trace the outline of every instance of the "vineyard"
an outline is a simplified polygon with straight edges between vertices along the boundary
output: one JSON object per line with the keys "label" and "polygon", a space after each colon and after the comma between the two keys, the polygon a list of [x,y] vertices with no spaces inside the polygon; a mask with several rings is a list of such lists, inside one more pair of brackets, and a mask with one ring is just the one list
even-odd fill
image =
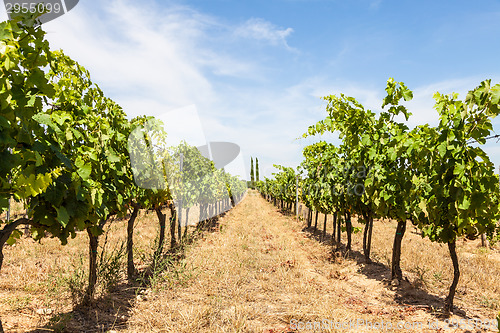
{"label": "vineyard", "polygon": [[[239,202],[246,191],[246,183],[220,169],[196,148],[183,143],[175,147],[169,147],[161,123],[153,118],[144,116],[129,120],[119,105],[105,96],[100,88],[91,81],[89,72],[61,51],[52,51],[44,37],[44,31],[29,18],[23,20],[19,19],[0,23],[2,55],[0,126],[1,130],[0,203],[2,214],[0,234],[0,270],[4,261],[4,248],[15,244],[23,235],[20,227],[37,242],[45,237],[58,238],[63,245],[73,240],[80,231],[88,235],[88,285],[79,303],[89,305],[94,301],[99,269],[98,256],[99,242],[106,225],[117,219],[127,218],[127,276],[130,281],[134,281],[138,273],[134,265],[133,245],[134,223],[141,209],[154,211],[158,218],[158,236],[157,247],[152,255],[151,268],[159,266],[164,256],[165,235],[167,227],[165,209],[169,209],[170,252],[175,252],[188,238],[189,216],[196,207],[198,211],[196,225],[200,228],[211,224],[221,215]],[[19,210],[11,212],[10,206],[17,202]]]}
{"label": "vineyard", "polygon": [[389,78],[382,106],[385,110],[378,115],[366,109],[354,98],[343,95],[326,97],[328,117],[309,127],[303,137],[338,131],[343,143],[339,146],[321,141],[306,147],[303,152],[304,160],[297,169],[275,165],[279,169],[274,178],[256,184],[261,194],[276,205],[289,210],[301,200],[307,208],[307,228],[311,227],[315,211],[314,230],[317,226],[319,212],[325,216],[323,229],[326,233],[327,214],[333,214],[332,240],[339,246],[341,241],[341,233],[345,230],[347,241],[344,250],[351,251],[352,233],[361,229],[353,229],[352,220],[354,216],[363,224],[363,254],[366,262],[370,262],[370,257],[374,219],[389,219],[397,222],[392,248],[391,279],[396,286],[403,278],[400,262],[402,245],[408,221],[418,229],[422,236],[447,245],[453,266],[454,276],[442,309],[447,313],[454,311],[453,303],[460,276],[460,270],[456,249],[456,241],[463,237],[473,240],[481,236],[493,244],[500,239],[500,189],[499,176],[494,173],[494,165],[478,144],[484,144],[489,137],[492,129],[491,119],[500,114],[500,84],[492,86],[489,80],[481,82],[479,86],[468,93],[464,101],[458,100],[458,94],[444,95],[437,92],[434,96],[440,121],[437,127],[419,126],[410,131],[407,126],[393,119],[402,113],[407,121],[411,114],[402,102],[412,100],[413,93],[402,83]]}
{"label": "vineyard", "polygon": [[485,79],[461,101],[456,94],[434,94],[438,126],[422,125],[412,129],[396,119],[412,117],[405,104],[414,94],[404,83],[388,79],[380,114],[367,109],[353,97],[327,95],[326,118],[308,127],[303,139],[330,132],[340,134],[340,146],[322,140],[303,148],[303,162],[296,168],[278,165],[273,178],[259,179],[258,159],[251,160],[251,182],[246,182],[218,167],[202,150],[185,142],[172,146],[160,120],[147,116],[131,118],[91,80],[89,71],[61,51],[51,49],[42,29],[30,15],[0,23],[0,155],[0,331],[68,331],[123,332],[168,331],[289,332],[297,330],[295,323],[330,318],[397,321],[407,320],[436,321],[436,325],[474,318],[489,323],[500,321],[500,263],[498,245],[500,238],[500,179],[481,145],[493,137],[492,119],[500,114],[500,85]]}

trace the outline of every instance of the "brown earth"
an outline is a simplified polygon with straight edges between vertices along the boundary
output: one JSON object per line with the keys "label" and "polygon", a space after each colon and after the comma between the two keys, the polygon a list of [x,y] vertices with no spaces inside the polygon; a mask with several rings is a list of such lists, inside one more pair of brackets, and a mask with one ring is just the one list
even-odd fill
{"label": "brown earth", "polygon": [[[206,232],[186,247],[182,257],[154,275],[146,289],[140,289],[121,280],[111,293],[103,290],[94,308],[73,308],[67,282],[79,267],[85,268],[86,238],[80,235],[63,247],[50,238],[38,244],[26,238],[6,250],[6,262],[0,273],[0,315],[6,332],[86,331],[93,332],[287,332],[308,325],[327,324],[331,329],[313,328],[305,331],[372,331],[371,325],[383,325],[384,331],[444,331],[445,327],[454,331],[477,331],[479,323],[493,320],[500,309],[500,255],[498,249],[479,248],[478,241],[459,242],[458,249],[462,273],[455,302],[455,314],[448,318],[442,317],[440,310],[453,272],[445,246],[424,240],[409,225],[404,239],[401,264],[406,278],[399,286],[392,286],[389,281],[392,240],[396,225],[389,221],[375,221],[372,254],[373,263],[365,263],[361,252],[362,233],[353,234],[353,251],[349,254],[333,249],[329,233],[323,243],[320,231],[304,230],[304,223],[280,211],[251,190],[246,198],[220,220],[215,232]],[[146,267],[158,224],[152,216],[142,214],[136,230],[137,266]],[[112,224],[108,246],[109,250],[124,237],[123,222]],[[331,217],[328,217],[327,233],[331,232]],[[317,225],[324,225],[321,214]],[[399,325],[404,329],[385,329]]]}

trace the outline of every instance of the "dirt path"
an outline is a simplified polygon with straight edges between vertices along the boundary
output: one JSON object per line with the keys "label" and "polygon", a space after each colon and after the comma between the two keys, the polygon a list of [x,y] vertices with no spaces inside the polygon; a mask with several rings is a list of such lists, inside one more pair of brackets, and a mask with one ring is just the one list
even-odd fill
{"label": "dirt path", "polygon": [[[316,331],[343,331],[350,330],[360,332],[373,331],[368,325],[379,325],[385,332],[410,330],[436,332],[428,323],[444,328],[444,320],[437,322],[430,309],[420,303],[438,303],[440,299],[405,284],[397,288],[388,286],[383,280],[386,268],[375,265],[365,265],[356,262],[356,258],[346,259],[332,254],[331,247],[309,238],[307,233],[302,232],[302,223],[297,223],[294,218],[283,215],[253,191],[220,221],[220,232],[210,233],[190,247],[186,253],[186,259],[178,264],[175,270],[158,277],[159,282],[154,290],[137,299],[126,332],[288,332],[295,328],[307,328],[307,322],[321,322],[332,329]],[[401,329],[386,329],[390,325],[394,326],[407,325]],[[408,300],[414,305],[402,305],[401,298]],[[463,317],[452,317],[451,320],[459,320]]]}

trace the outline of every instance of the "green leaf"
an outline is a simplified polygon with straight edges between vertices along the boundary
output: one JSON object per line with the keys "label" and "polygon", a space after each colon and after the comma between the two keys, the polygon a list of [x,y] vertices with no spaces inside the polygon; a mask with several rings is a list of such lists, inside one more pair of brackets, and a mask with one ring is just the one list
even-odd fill
{"label": "green leaf", "polygon": [[15,63],[11,61],[9,56],[6,53],[5,57],[5,61],[4,66],[7,71],[8,71],[15,67]]}
{"label": "green leaf", "polygon": [[61,134],[62,133],[60,129],[56,124],[52,122],[51,117],[50,115],[42,113],[37,113],[39,114],[35,114],[32,118],[40,124],[46,125],[56,132],[57,134]]}
{"label": "green leaf", "polygon": [[48,125],[53,125],[53,123],[49,114],[41,113],[37,114],[35,114],[32,118],[36,121],[41,124]]}
{"label": "green leaf", "polygon": [[56,208],[57,214],[57,219],[60,224],[65,228],[68,225],[70,217],[65,207],[63,206]]}
{"label": "green leaf", "polygon": [[425,215],[428,216],[427,207],[425,200],[421,200],[418,205],[420,209],[424,212]]}
{"label": "green leaf", "polygon": [[409,101],[412,100],[413,96],[413,92],[412,91],[408,89],[404,89],[402,92],[402,95],[405,101]]}
{"label": "green leaf", "polygon": [[437,146],[437,150],[440,156],[443,157],[445,156],[447,150],[447,146],[446,142],[443,141],[440,145]]}
{"label": "green leaf", "polygon": [[462,201],[459,205],[458,208],[462,210],[467,210],[470,206],[471,202],[470,201],[467,197],[464,197]]}
{"label": "green leaf", "polygon": [[13,36],[11,28],[8,21],[5,21],[0,23],[0,40],[4,40],[13,39]]}
{"label": "green leaf", "polygon": [[114,154],[109,154],[107,158],[109,162],[114,163],[120,162],[121,161],[120,157]]}
{"label": "green leaf", "polygon": [[456,175],[462,175],[464,174],[465,166],[464,164],[459,164],[455,165],[453,173]]}
{"label": "green leaf", "polygon": [[88,180],[90,176],[91,172],[91,165],[89,164],[85,164],[77,169],[77,171],[80,176],[83,180]]}
{"label": "green leaf", "polygon": [[9,238],[6,243],[11,246],[15,244],[18,239],[21,239],[22,234],[19,230],[15,229],[11,234]]}
{"label": "green leaf", "polygon": [[492,104],[499,104],[500,102],[500,84],[496,84],[495,86],[491,88],[491,100]]}
{"label": "green leaf", "polygon": [[76,226],[77,230],[84,230],[86,228],[85,221],[82,219],[78,219],[76,222]]}
{"label": "green leaf", "polygon": [[1,116],[0,117],[0,129],[8,129],[10,128],[10,124],[8,120],[5,117]]}

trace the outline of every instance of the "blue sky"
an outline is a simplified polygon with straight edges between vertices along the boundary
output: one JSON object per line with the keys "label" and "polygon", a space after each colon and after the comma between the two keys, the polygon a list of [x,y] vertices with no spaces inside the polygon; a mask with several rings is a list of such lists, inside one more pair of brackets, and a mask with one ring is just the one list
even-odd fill
{"label": "blue sky", "polygon": [[[219,0],[135,1],[113,0],[108,1],[82,0],[71,12],[44,25],[53,48],[60,48],[91,71],[93,80],[131,116],[142,114],[165,115],[172,133],[190,126],[185,136],[198,146],[207,141],[229,141],[239,144],[242,150],[241,159],[249,170],[250,156],[259,157],[261,173],[270,177],[273,163],[295,166],[302,160],[301,150],[314,139],[296,140],[310,125],[325,117],[325,104],[319,97],[342,92],[355,97],[374,112],[380,109],[386,81],[390,76],[405,83],[415,94],[414,100],[407,104],[413,114],[409,122],[410,127],[424,123],[437,124],[437,113],[433,109],[432,95],[436,90],[444,93],[459,92],[462,96],[484,79],[491,78],[494,83],[500,83],[500,1],[472,1],[296,0],[240,1]],[[498,168],[500,164],[500,142],[491,139],[485,149]],[[192,116],[184,118],[182,112],[166,113],[180,108],[198,111],[199,121],[194,121]],[[500,120],[496,119],[494,129],[500,134]]]}

